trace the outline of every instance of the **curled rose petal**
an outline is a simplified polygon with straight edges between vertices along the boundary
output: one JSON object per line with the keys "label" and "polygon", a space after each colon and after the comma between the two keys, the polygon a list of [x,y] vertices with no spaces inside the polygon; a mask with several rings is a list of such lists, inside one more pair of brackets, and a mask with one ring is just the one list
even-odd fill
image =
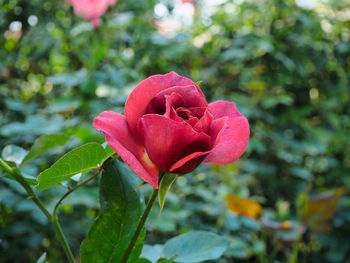
{"label": "curled rose petal", "polygon": [[142,138],[143,143],[150,158],[155,165],[160,169],[165,171],[169,171],[173,164],[194,152],[205,151],[207,150],[210,142],[210,137],[204,133],[199,133],[193,130],[193,128],[187,123],[183,121],[179,122],[172,120],[160,115],[152,114],[148,114],[143,116],[139,123],[139,133]]}
{"label": "curled rose petal", "polygon": [[95,128],[105,134],[106,140],[113,150],[117,152],[120,156],[130,167],[137,174],[143,179],[154,187],[158,189],[158,174],[159,170],[149,159],[145,151],[144,147],[133,139],[129,130],[128,126],[126,122],[125,116],[109,111],[105,111],[96,118],[95,119],[93,124]]}
{"label": "curled rose petal", "polygon": [[166,96],[166,110],[164,114],[163,115],[170,119],[182,121],[182,119],[178,117],[174,108],[175,107],[183,103],[182,97],[179,94],[175,93],[170,94],[172,95]]}
{"label": "curled rose petal", "polygon": [[208,104],[201,90],[195,85],[190,85],[188,86],[177,86],[166,89],[159,92],[150,102],[147,107],[146,113],[155,113],[159,114],[164,110],[165,98],[172,94],[176,93],[182,99],[183,105],[179,105],[178,107],[182,106],[187,108],[192,107],[196,107],[201,108],[199,107],[207,108]]}
{"label": "curled rose petal", "polygon": [[129,126],[133,135],[137,137],[137,125],[139,120],[146,112],[147,107],[150,102],[160,91],[176,86],[181,86],[196,85],[193,81],[187,78],[180,76],[174,72],[169,73],[164,75],[155,75],[148,78],[139,83],[131,93],[128,98],[126,102],[125,109],[125,115]]}
{"label": "curled rose petal", "polygon": [[207,132],[212,122],[213,118],[213,116],[211,112],[207,109],[201,119],[197,122],[193,128],[194,128],[194,130],[203,132]]}
{"label": "curled rose petal", "polygon": [[233,162],[241,156],[247,147],[249,139],[249,124],[246,118],[237,110],[235,104],[232,102],[222,101],[219,101],[209,104],[209,108],[214,117],[214,120],[209,128],[208,133],[211,137],[216,139],[213,143],[213,150],[209,153],[204,162],[224,165]]}

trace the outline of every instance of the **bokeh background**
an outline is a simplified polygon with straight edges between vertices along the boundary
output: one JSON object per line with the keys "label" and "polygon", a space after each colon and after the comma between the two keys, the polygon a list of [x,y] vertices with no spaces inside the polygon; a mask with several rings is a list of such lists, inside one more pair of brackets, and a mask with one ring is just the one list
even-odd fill
{"label": "bokeh background", "polygon": [[[62,133],[70,135],[71,139],[67,146],[55,149],[22,167],[26,175],[35,176],[69,150],[84,143],[94,141],[103,142],[103,138],[92,126],[92,119],[104,110],[122,111],[127,96],[136,84],[150,75],[173,71],[199,82],[209,102],[221,99],[235,101],[239,110],[248,118],[251,128],[251,138],[245,154],[235,163],[225,166],[203,165],[193,173],[180,177],[173,186],[161,216],[156,206],[147,225],[146,252],[156,248],[154,244],[162,244],[169,238],[192,229],[213,231],[229,239],[231,243],[223,258],[215,261],[219,263],[240,262],[350,262],[350,113],[350,3],[346,0],[156,0],[121,0],[104,15],[98,28],[94,29],[90,22],[75,16],[71,7],[60,0],[0,0],[0,150],[11,143],[28,150],[38,135]],[[64,262],[65,258],[53,231],[37,208],[25,196],[19,185],[0,176],[0,262],[35,262],[45,250],[51,262]],[[98,212],[98,179],[71,195],[64,204],[59,219],[77,255],[81,243]],[[38,193],[48,207],[52,207],[59,196],[65,192],[69,183]],[[143,186],[142,190],[148,195],[151,187]]]}

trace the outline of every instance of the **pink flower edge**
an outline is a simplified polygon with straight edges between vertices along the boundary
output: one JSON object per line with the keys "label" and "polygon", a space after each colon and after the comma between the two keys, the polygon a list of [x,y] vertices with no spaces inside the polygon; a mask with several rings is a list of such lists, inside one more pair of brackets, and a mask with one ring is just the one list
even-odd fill
{"label": "pink flower edge", "polygon": [[105,111],[95,118],[93,125],[96,129],[104,133],[107,142],[114,151],[120,155],[120,156],[131,169],[144,180],[157,189],[158,187],[158,176],[159,170],[149,159],[143,146],[133,139],[126,121],[125,116],[119,114],[111,111]]}

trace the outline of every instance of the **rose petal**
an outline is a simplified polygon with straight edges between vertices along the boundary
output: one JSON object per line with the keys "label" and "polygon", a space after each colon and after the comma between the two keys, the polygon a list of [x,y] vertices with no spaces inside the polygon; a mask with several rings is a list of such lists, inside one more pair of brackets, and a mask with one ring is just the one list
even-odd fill
{"label": "rose petal", "polygon": [[207,132],[207,133],[211,138],[210,148],[213,149],[213,148],[216,143],[216,139],[218,135],[224,126],[226,125],[228,118],[227,116],[217,119],[213,120],[209,128],[210,128]]}
{"label": "rose petal", "polygon": [[125,109],[125,115],[129,126],[133,134],[138,137],[137,132],[137,124],[139,120],[145,113],[148,105],[153,98],[161,91],[174,86],[181,86],[196,85],[193,81],[187,78],[180,76],[174,72],[169,73],[164,75],[155,75],[148,78],[139,83],[131,93],[128,98],[126,102]]}
{"label": "rose petal", "polygon": [[[195,169],[205,158],[210,152],[215,149],[211,149],[211,150],[203,152],[195,152],[183,158],[178,161],[170,168],[170,172],[176,173],[183,174],[187,173]],[[211,124],[213,119],[213,116],[207,108],[203,117],[199,121],[197,118],[192,118],[186,122],[191,124],[190,121],[194,119],[197,119],[195,125],[192,125],[194,130],[198,132],[203,131],[201,132],[206,132]],[[216,136],[219,132],[225,123],[226,123],[227,117],[215,120],[219,122],[214,126],[220,129],[216,130],[212,129],[212,134],[211,141],[213,140],[215,143]],[[221,128],[220,123],[222,123]],[[213,145],[214,143],[209,144]]]}
{"label": "rose petal", "polygon": [[109,111],[105,111],[95,118],[93,124],[96,129],[104,133],[107,142],[113,150],[117,152],[124,161],[129,165],[132,170],[144,180],[153,186],[153,187],[158,188],[158,174],[159,170],[149,159],[147,155],[143,146],[135,141],[132,136],[129,130],[126,120],[125,116]]}
{"label": "rose petal", "polygon": [[[199,119],[196,117],[192,117],[188,120],[184,120],[191,125],[193,127],[198,123]],[[198,132],[197,129],[196,131]]]}
{"label": "rose petal", "polygon": [[194,116],[192,112],[187,108],[181,107],[180,107],[176,109],[176,114],[180,117],[185,120],[190,120],[188,119],[192,118],[197,116]]}
{"label": "rose petal", "polygon": [[175,107],[178,105],[183,103],[182,97],[178,94],[177,93],[173,93],[170,95],[166,95],[166,111],[163,116],[164,116],[170,119],[177,120],[181,121],[181,118],[177,116],[177,114],[174,108]]}
{"label": "rose petal", "polygon": [[184,174],[188,173],[192,171],[199,166],[206,156],[210,151],[205,151],[207,152],[195,152],[183,158],[178,161],[170,168],[170,172],[180,174]]}
{"label": "rose petal", "polygon": [[[213,147],[213,150],[209,153],[204,162],[224,165],[233,162],[241,156],[245,150],[248,144],[250,131],[249,128],[249,124],[246,118],[237,110],[234,102],[218,101],[213,103],[209,104],[209,108],[213,115],[214,119],[208,132],[211,137],[216,137]],[[225,122],[225,117],[227,118],[226,123]]]}
{"label": "rose petal", "polygon": [[204,115],[208,108],[208,106],[204,107],[190,107],[189,109],[192,113],[192,114],[198,118],[200,118]]}
{"label": "rose petal", "polygon": [[182,97],[185,108],[196,107],[202,107],[206,108],[208,105],[206,100],[201,90],[195,84],[186,86],[180,86],[178,83],[176,86],[160,91],[150,102],[147,108],[146,113],[153,113],[162,114],[162,111],[164,111],[165,97],[173,93],[176,93]]}
{"label": "rose petal", "polygon": [[198,132],[204,132],[206,133],[210,126],[212,122],[213,118],[213,116],[209,110],[207,109],[201,119],[197,122],[195,126],[192,128]]}
{"label": "rose petal", "polygon": [[169,171],[173,164],[179,160],[194,152],[207,151],[210,141],[210,137],[203,133],[196,133],[189,124],[183,121],[181,122],[177,122],[160,115],[152,114],[147,114],[142,117],[139,123],[139,133],[143,140],[144,145],[149,156],[153,163],[160,169],[165,171]]}

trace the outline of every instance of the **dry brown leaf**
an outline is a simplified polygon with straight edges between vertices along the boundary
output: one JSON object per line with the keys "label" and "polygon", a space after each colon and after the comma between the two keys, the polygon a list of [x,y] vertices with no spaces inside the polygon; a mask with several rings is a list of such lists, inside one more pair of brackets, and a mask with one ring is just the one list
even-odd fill
{"label": "dry brown leaf", "polygon": [[258,219],[261,217],[263,210],[262,206],[257,202],[251,199],[241,197],[232,193],[231,193],[229,194],[228,194],[226,199],[228,208],[235,213],[249,217],[254,219]]}
{"label": "dry brown leaf", "polygon": [[314,197],[309,198],[305,206],[304,213],[304,222],[309,226],[312,231],[324,233],[330,230],[329,222],[332,218],[334,214],[340,198],[344,192],[344,188],[339,188],[333,190],[322,193]]}

